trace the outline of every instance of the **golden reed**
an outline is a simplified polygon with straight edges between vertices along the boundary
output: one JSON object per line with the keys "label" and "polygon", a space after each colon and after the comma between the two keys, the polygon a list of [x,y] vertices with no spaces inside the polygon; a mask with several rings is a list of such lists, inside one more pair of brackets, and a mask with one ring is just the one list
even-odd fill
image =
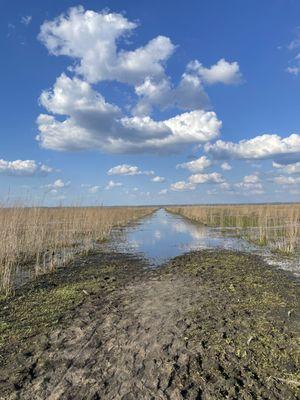
{"label": "golden reed", "polygon": [[292,253],[300,249],[300,203],[296,204],[289,204],[237,205],[219,205],[205,206],[207,205],[171,207],[167,208],[170,212],[177,213],[207,226],[224,228],[224,229],[232,227],[236,229],[237,234],[251,241],[261,245],[269,245],[273,250],[285,253]]}
{"label": "golden reed", "polygon": [[75,253],[72,249],[80,248],[80,252],[89,251],[94,248],[95,243],[105,240],[109,235],[113,227],[125,225],[152,212],[155,208],[147,207],[56,207],[52,208],[15,206],[9,207],[0,207],[0,291],[9,292],[14,284],[15,271],[27,265],[33,265],[37,274],[45,272],[55,268],[59,260],[61,264],[70,260]]}

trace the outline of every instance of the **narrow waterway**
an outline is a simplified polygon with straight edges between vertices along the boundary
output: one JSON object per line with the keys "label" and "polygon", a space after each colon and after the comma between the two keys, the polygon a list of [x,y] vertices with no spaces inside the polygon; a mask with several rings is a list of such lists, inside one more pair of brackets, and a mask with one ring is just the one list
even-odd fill
{"label": "narrow waterway", "polygon": [[148,259],[153,267],[157,267],[167,260],[191,250],[202,249],[223,249],[248,252],[262,256],[270,264],[289,271],[300,277],[300,264],[299,257],[288,258],[273,254],[268,248],[254,245],[243,239],[234,236],[233,233],[223,231],[219,228],[212,228],[195,223],[181,216],[170,213],[163,209],[160,209],[153,214],[140,220],[137,224],[127,227],[121,231],[115,231],[112,236],[112,240],[109,246],[118,251],[135,253],[140,254]]}

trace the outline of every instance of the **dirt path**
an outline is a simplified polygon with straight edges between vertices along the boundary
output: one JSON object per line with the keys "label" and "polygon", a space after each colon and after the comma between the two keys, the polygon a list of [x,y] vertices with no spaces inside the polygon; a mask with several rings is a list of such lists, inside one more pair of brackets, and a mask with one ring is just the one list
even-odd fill
{"label": "dirt path", "polygon": [[[148,280],[129,285],[114,297],[107,306],[109,314],[104,317],[103,308],[97,308],[97,299],[93,299],[80,310],[80,315],[68,329],[51,335],[45,349],[39,355],[31,367],[34,379],[19,393],[22,399],[40,399],[117,399],[182,399],[184,394],[186,398],[197,398],[199,391],[194,386],[190,370],[191,359],[196,352],[185,336],[186,328],[190,324],[187,317],[200,293],[195,296],[195,285],[191,286],[191,282],[181,277],[174,279],[167,276],[160,280],[154,275]],[[46,360],[55,367],[43,372],[43,367],[37,367],[41,360]]]}
{"label": "dirt path", "polygon": [[[228,302],[234,298],[225,298],[222,284],[217,282],[218,274],[207,283],[204,269],[200,275],[193,268],[193,273],[186,271],[186,266],[195,265],[191,262],[200,259],[196,258],[180,257],[170,266],[158,271],[141,271],[130,280],[130,270],[125,280],[123,274],[121,280],[114,270],[113,280],[120,281],[118,288],[105,294],[99,290],[87,295],[72,317],[72,322],[36,338],[27,352],[21,354],[22,378],[13,383],[14,391],[1,398],[9,399],[36,400],[43,399],[56,400],[103,399],[107,400],[124,399],[206,399],[298,399],[293,385],[278,381],[271,368],[262,377],[260,366],[261,360],[253,360],[251,353],[244,359],[236,355],[229,338],[238,343],[245,320],[232,316],[232,307]],[[251,347],[258,333],[250,318],[246,332],[245,348]],[[282,339],[273,332],[274,346],[278,346],[278,351],[284,351],[289,344],[286,336]],[[215,266],[210,255],[210,267]],[[201,262],[199,268],[205,268],[205,262]],[[221,282],[228,278],[225,272]],[[272,328],[276,327],[276,322],[272,321]],[[222,346],[227,347],[223,355]],[[290,365],[295,360],[289,359]],[[185,269],[181,268],[183,260]],[[255,351],[255,344],[251,351]]]}

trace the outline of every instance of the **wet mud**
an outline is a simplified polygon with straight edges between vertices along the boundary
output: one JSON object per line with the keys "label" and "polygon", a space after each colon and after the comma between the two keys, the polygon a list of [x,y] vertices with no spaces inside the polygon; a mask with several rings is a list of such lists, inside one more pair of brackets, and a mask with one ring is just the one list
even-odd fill
{"label": "wet mud", "polygon": [[80,258],[70,266],[53,274],[43,276],[19,290],[13,297],[1,301],[0,318],[0,399],[91,399],[205,399],[281,399],[299,399],[299,316],[299,283],[284,272],[271,269],[258,257],[236,252],[208,250],[193,252],[177,257],[155,270],[147,268],[147,262],[131,255],[102,253]]}

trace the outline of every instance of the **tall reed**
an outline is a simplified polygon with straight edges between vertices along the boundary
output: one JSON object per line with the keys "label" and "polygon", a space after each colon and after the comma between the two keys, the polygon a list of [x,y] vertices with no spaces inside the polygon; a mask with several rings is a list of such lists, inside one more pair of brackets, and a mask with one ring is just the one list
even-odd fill
{"label": "tall reed", "polygon": [[233,205],[191,206],[169,207],[169,211],[180,214],[190,219],[212,227],[229,228],[235,228],[238,234],[251,241],[263,245],[267,244],[274,250],[286,253],[292,253],[300,249],[300,204],[276,204],[248,205]]}
{"label": "tall reed", "polygon": [[42,207],[25,207],[16,205],[12,207],[0,207],[0,291],[9,292],[14,284],[15,273],[16,269],[20,270],[29,264],[34,266],[36,274],[55,269],[57,265],[65,263],[77,253],[91,250],[97,242],[101,242],[108,237],[113,227],[124,225],[131,221],[135,220],[152,212],[154,208],[144,207],[67,207],[46,208]]}

